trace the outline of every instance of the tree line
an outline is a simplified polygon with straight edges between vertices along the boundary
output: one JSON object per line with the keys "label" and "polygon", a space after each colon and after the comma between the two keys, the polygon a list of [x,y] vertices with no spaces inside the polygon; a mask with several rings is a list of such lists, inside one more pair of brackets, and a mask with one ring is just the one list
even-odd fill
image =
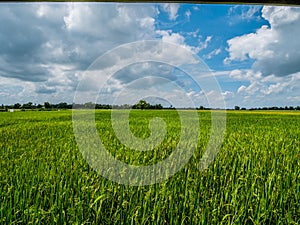
{"label": "tree line", "polygon": [[300,106],[294,106],[296,107],[292,106],[278,107],[275,106],[269,107],[253,107],[246,109],[248,108],[236,106],[235,105],[234,110],[251,110],[249,111],[254,110],[300,110]]}
{"label": "tree line", "polygon": [[166,108],[167,107],[164,107],[160,104],[151,105],[151,104],[144,100],[140,100],[137,104],[131,105],[127,104],[119,105],[101,104],[90,102],[85,103],[81,104],[75,103],[69,104],[65,102],[63,102],[56,104],[52,104],[48,102],[44,102],[44,104],[33,104],[32,102],[24,103],[25,104],[16,103],[12,105],[3,105],[3,103],[0,107],[0,111],[9,111],[10,109],[14,109],[23,111],[28,110],[33,110],[46,111],[64,109],[113,109],[111,108],[118,109],[142,109],[140,110],[147,109],[175,109],[175,108],[171,106]]}
{"label": "tree line", "polygon": [[[61,102],[57,104],[52,104],[48,102],[44,102],[44,104],[34,104],[31,102],[23,103],[25,104],[16,103],[12,105],[0,105],[0,111],[4,112],[5,111],[9,111],[10,109],[14,109],[23,111],[28,110],[34,110],[45,111],[65,109],[122,109],[138,109],[142,110],[147,109],[154,109],[158,110],[163,109],[176,109],[172,105],[168,107],[164,107],[160,104],[151,105],[151,104],[144,100],[140,100],[137,104],[131,105],[127,104],[119,105],[101,104],[89,102],[81,104],[74,103],[70,104],[65,102]],[[229,110],[285,110],[300,110],[300,106],[295,106],[275,107],[277,106],[269,107],[260,107],[248,108],[236,106],[232,109],[226,109]],[[203,106],[199,106],[201,107],[195,109],[202,110],[210,110],[213,108],[208,108]]]}

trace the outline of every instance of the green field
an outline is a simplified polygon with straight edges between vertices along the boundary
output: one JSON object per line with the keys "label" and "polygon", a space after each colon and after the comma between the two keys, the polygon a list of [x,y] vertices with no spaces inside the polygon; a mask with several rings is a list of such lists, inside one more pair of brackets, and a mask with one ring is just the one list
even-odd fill
{"label": "green field", "polygon": [[[300,112],[242,112],[230,111],[227,115],[227,128],[222,147],[217,157],[206,171],[198,171],[199,162],[207,144],[210,133],[210,111],[199,111],[201,133],[196,151],[188,163],[176,174],[168,180],[149,186],[127,186],[118,184],[100,176],[87,164],[77,146],[72,128],[72,111],[56,111],[48,112],[28,111],[11,113],[7,112],[0,113],[0,224],[170,224],[300,224]],[[177,112],[172,110],[152,111],[132,111],[130,115],[130,126],[136,137],[145,138],[149,136],[148,122],[154,117],[162,117],[167,125],[167,134],[162,144],[150,152],[137,152],[123,146],[115,137],[110,121],[110,111],[96,111],[97,129],[107,149],[114,157],[125,162],[138,165],[146,165],[155,163],[167,157],[177,145],[180,137],[180,122]]]}

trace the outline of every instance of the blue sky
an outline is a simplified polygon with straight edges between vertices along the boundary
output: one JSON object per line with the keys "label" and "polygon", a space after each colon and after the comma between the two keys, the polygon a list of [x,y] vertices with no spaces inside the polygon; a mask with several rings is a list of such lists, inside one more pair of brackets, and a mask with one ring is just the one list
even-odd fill
{"label": "blue sky", "polygon": [[[222,97],[228,109],[237,105],[244,107],[283,106],[300,106],[300,43],[298,39],[300,32],[300,7],[245,5],[173,4],[153,4],[81,3],[0,3],[0,104],[24,103],[31,101],[37,104],[46,101],[53,103],[66,102],[70,103],[74,101],[74,96],[80,92],[87,96],[97,93],[91,91],[94,84],[105,85],[109,98],[97,99],[101,103],[133,103],[140,97],[146,97],[151,95],[160,99],[164,98],[168,102],[176,101],[177,106],[188,106],[171,84],[172,82],[180,86],[196,106],[202,105],[209,106],[207,100]],[[109,62],[109,59],[103,61],[95,78],[87,72],[100,56],[122,45],[144,40],[156,40],[172,43],[185,49],[201,59],[220,86],[219,95],[205,86],[205,92],[197,89],[195,84],[190,84],[190,80],[168,64],[139,62],[139,58],[134,58],[136,64],[122,68],[118,68],[117,73],[109,79],[104,75],[104,68],[114,68],[121,63],[120,59]],[[165,61],[180,60],[174,64],[179,66],[187,63],[188,59],[174,53],[171,48],[164,56]],[[126,92],[128,88],[135,97],[131,99],[130,95],[116,101],[116,97]],[[155,81],[150,76],[158,75],[167,82]],[[83,82],[86,86],[79,91],[75,88]],[[142,96],[137,90],[149,90]]]}

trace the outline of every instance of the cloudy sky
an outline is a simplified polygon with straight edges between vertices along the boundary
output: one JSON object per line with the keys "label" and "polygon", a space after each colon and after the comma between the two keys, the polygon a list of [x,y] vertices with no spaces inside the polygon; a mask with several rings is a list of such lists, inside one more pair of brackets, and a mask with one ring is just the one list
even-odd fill
{"label": "cloudy sky", "polygon": [[[46,101],[53,103],[65,102],[72,103],[76,94],[80,93],[91,94],[94,86],[104,85],[110,99],[97,99],[101,103],[133,103],[129,96],[116,102],[115,97],[124,94],[128,88],[133,92],[139,90],[150,90],[153,96],[166,99],[179,98],[181,94],[185,94],[194,101],[195,105],[207,105],[208,95],[213,95],[215,90],[209,90],[210,86],[200,89],[188,82],[193,80],[177,68],[191,59],[183,52],[175,52],[171,49],[163,54],[164,62],[175,62],[171,65],[160,62],[138,62],[143,56],[135,57],[135,64],[123,66],[121,58],[133,58],[129,47],[126,55],[105,58],[93,68],[99,57],[108,52],[119,52],[114,49],[121,45],[144,40],[157,40],[175,44],[199,57],[210,75],[215,77],[220,88],[220,94],[224,98],[226,107],[231,108],[237,105],[244,107],[281,106],[300,106],[300,44],[298,40],[300,35],[300,8],[273,6],[174,4],[64,3],[55,4],[51,3],[0,3],[0,104],[25,103],[29,101],[42,104]],[[104,69],[115,67],[121,65],[109,79],[103,72]],[[97,82],[91,78],[90,67],[92,71],[99,70],[97,74]],[[184,93],[177,92],[176,85],[181,87]],[[80,83],[86,85],[81,85],[81,89],[76,89]],[[159,76],[156,81],[151,76]],[[184,107],[186,101],[181,101]]]}

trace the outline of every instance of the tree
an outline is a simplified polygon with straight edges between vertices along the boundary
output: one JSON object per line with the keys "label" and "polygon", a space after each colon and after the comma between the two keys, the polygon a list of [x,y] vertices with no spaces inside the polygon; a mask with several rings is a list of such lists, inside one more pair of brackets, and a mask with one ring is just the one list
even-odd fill
{"label": "tree", "polygon": [[41,109],[43,106],[40,104],[38,104],[37,107],[39,109]]}
{"label": "tree", "polygon": [[51,108],[51,104],[48,102],[44,102],[44,105],[45,109],[50,109]]}
{"label": "tree", "polygon": [[240,107],[239,106],[235,106],[234,109],[236,110],[240,110]]}
{"label": "tree", "polygon": [[169,105],[171,106],[167,109],[173,109],[174,111],[175,107],[173,105]]}
{"label": "tree", "polygon": [[16,109],[20,109],[21,105],[20,103],[15,103],[17,104],[14,104],[13,108]]}
{"label": "tree", "polygon": [[91,102],[88,102],[84,104],[84,108],[89,109],[94,109],[95,107],[95,103]]}
{"label": "tree", "polygon": [[32,109],[32,104],[34,103],[31,102],[29,102],[22,105],[23,110],[24,109]]}
{"label": "tree", "polygon": [[149,109],[150,108],[150,104],[144,100],[140,100],[136,105],[136,109]]}
{"label": "tree", "polygon": [[68,108],[68,104],[65,102],[60,102],[57,106],[57,108],[62,109],[67,109]]}
{"label": "tree", "polygon": [[156,104],[155,107],[155,109],[163,109],[163,106],[160,104]]}

